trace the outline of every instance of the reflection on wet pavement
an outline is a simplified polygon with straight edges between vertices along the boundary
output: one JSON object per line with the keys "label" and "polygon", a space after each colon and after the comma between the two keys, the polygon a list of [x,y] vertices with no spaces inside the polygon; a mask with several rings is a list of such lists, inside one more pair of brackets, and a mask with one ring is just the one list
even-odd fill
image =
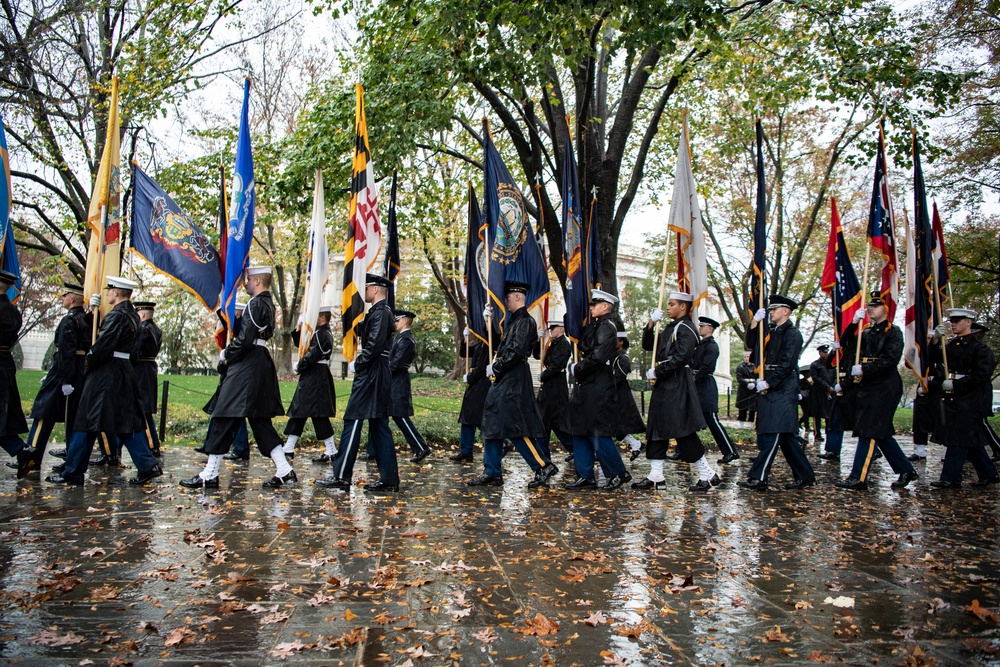
{"label": "reflection on wet pavement", "polygon": [[[996,541],[998,488],[933,491],[942,452],[933,446],[918,483],[898,492],[888,487],[895,477],[882,460],[874,471],[875,488],[867,493],[836,490],[831,484],[849,469],[849,461],[816,464],[820,485],[803,491],[756,493],[734,487],[750,456],[727,468],[725,484],[707,495],[686,493],[691,476],[685,464],[672,464],[666,492],[565,492],[561,472],[550,489],[527,491],[531,471],[514,455],[507,457],[505,488],[469,488],[463,483],[480,469],[448,462],[440,451],[419,466],[402,462],[403,490],[398,495],[368,496],[357,486],[376,471],[359,463],[352,494],[315,488],[310,481],[327,473],[302,449],[295,464],[302,482],[290,489],[267,493],[259,487],[272,473],[271,463],[258,457],[223,468],[221,490],[203,494],[176,486],[205,460],[191,450],[167,450],[164,476],[145,488],[130,487],[101,469],[92,470],[87,487],[66,489],[6,476],[0,483],[0,658],[19,664],[247,665],[289,663],[321,665],[715,665],[832,663],[922,666],[986,664],[1000,660],[1000,565]],[[772,489],[787,481],[788,470],[777,462]],[[632,469],[639,478],[649,465],[641,458]]]}

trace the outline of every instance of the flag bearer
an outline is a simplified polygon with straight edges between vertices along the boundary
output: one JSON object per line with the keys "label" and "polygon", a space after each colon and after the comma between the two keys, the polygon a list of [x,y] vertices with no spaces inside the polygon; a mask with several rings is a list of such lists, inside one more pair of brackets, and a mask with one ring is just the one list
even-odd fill
{"label": "flag bearer", "polygon": [[160,457],[160,443],[158,438],[154,416],[157,410],[158,398],[158,369],[156,359],[162,345],[162,332],[153,320],[156,303],[149,301],[144,301],[133,304],[140,319],[138,334],[132,356],[132,362],[139,390],[146,425],[145,434],[148,446],[156,458]]}
{"label": "flag bearer", "polygon": [[[476,429],[481,429],[484,406],[491,383],[486,373],[486,369],[490,361],[490,352],[486,342],[472,343],[471,364],[468,373],[464,375],[463,380],[466,384],[458,420],[460,424],[460,452],[448,458],[457,463],[472,463]],[[470,333],[467,328],[463,345],[470,345]]]}
{"label": "flag bearer", "polygon": [[691,366],[694,373],[695,383],[703,416],[712,435],[723,457],[717,463],[728,464],[740,458],[733,442],[727,431],[720,421],[718,414],[718,388],[714,375],[719,355],[719,347],[714,338],[714,332],[721,324],[712,318],[701,316],[698,323],[698,333],[700,337]]}
{"label": "flag bearer", "polygon": [[412,421],[413,409],[409,368],[416,354],[415,338],[411,329],[412,323],[416,316],[413,312],[405,310],[395,310],[395,327],[397,334],[392,343],[389,354],[389,366],[391,381],[391,402],[390,415],[408,443],[413,454],[411,462],[418,463],[430,455],[430,449]]}
{"label": "flag bearer", "polygon": [[[324,443],[324,453],[313,459],[314,463],[332,464],[337,452],[331,418],[336,415],[336,396],[333,379],[329,366],[334,344],[334,340],[330,325],[332,306],[320,306],[316,327],[304,356],[292,366],[299,376],[294,395],[287,412],[288,419],[284,432],[287,438],[283,448],[287,459],[294,456],[295,446],[302,433],[306,419],[312,418],[316,438]],[[298,347],[300,343],[300,326],[292,332],[293,343]]]}
{"label": "flag bearer", "polygon": [[544,363],[539,378],[540,385],[537,397],[537,402],[547,434],[546,441],[550,441],[550,434],[554,432],[557,438],[567,452],[573,454],[572,437],[568,434],[569,418],[569,395],[566,374],[566,368],[572,357],[572,345],[566,336],[563,320],[549,320],[548,325],[549,336],[547,342],[539,341],[536,358],[541,356],[541,345],[545,345]]}
{"label": "flag bearer", "polygon": [[630,460],[633,461],[639,458],[643,443],[635,438],[633,434],[640,433],[645,435],[646,425],[635,403],[628,377],[631,372],[631,362],[628,355],[629,341],[623,324],[617,322],[617,351],[612,363],[612,368],[618,404],[618,422],[616,439],[625,441],[631,449]]}

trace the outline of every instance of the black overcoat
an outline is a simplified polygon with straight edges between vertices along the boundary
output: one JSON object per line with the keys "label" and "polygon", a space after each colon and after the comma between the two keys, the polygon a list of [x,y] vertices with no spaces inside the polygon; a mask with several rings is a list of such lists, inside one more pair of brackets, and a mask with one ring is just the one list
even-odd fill
{"label": "black overcoat", "polygon": [[[219,364],[218,370],[219,374],[219,381],[213,394],[209,400],[203,408],[204,412],[210,415],[212,414],[218,401],[219,394],[227,372],[227,366],[224,364]],[[238,337],[241,331],[242,319],[242,315],[237,317],[233,325],[233,333],[234,337]]]}
{"label": "black overcoat", "polygon": [[[329,324],[316,327],[306,352],[297,365],[298,380],[293,398],[287,412],[287,416],[296,418],[331,417],[336,416],[336,397],[333,377],[330,371],[329,363],[333,350],[334,338]],[[293,342],[297,347],[299,343],[299,330],[292,333]]]}
{"label": "black overcoat", "polygon": [[536,323],[526,308],[521,308],[510,316],[493,361],[494,382],[489,388],[484,405],[481,429],[483,439],[501,439],[526,437],[541,438],[546,436],[534,394],[528,359],[537,340]]}
{"label": "black overcoat", "polygon": [[16,342],[22,323],[22,317],[17,307],[12,304],[5,293],[0,295],[0,433],[7,436],[15,436],[29,431],[22,407],[16,380],[16,368],[11,351]]}
{"label": "black overcoat", "polygon": [[244,311],[242,325],[239,332],[225,349],[226,379],[220,383],[218,399],[211,416],[219,418],[269,418],[284,414],[275,366],[267,347],[258,343],[269,340],[274,334],[275,310],[270,293],[266,291],[250,298]]}
{"label": "black overcoat", "polygon": [[[936,441],[951,447],[976,448],[988,445],[983,424],[984,405],[986,400],[992,401],[991,377],[995,364],[995,359],[984,342],[980,340],[972,333],[964,336],[956,337],[947,343],[948,370],[952,375],[953,391],[940,393],[943,410],[943,419],[936,434]],[[936,373],[931,382],[935,389],[940,388],[944,379],[943,365],[935,365]],[[943,361],[940,345],[931,345],[931,356],[933,361]]]}
{"label": "black overcoat", "polygon": [[[489,363],[490,357],[487,344],[482,341],[473,346],[471,354],[469,373],[458,420],[461,424],[479,427],[482,422],[484,405],[491,383],[486,374],[486,367]],[[462,349],[462,357],[466,353]]]}
{"label": "black overcoat", "polygon": [[389,407],[391,395],[391,384],[389,366],[389,352],[395,328],[393,312],[384,299],[371,306],[362,323],[360,339],[364,345],[355,358],[354,376],[351,393],[344,415],[344,420],[359,420],[388,417]]}
{"label": "black overcoat", "polygon": [[406,329],[396,335],[390,348],[389,357],[389,366],[391,381],[391,406],[389,416],[396,417],[408,417],[414,414],[409,368],[415,357],[416,351],[415,339],[412,330]]}
{"label": "black overcoat", "polygon": [[756,379],[756,373],[753,365],[747,362],[741,362],[737,367],[735,373],[737,384],[737,388],[736,405],[738,410],[751,410],[755,411],[757,406],[757,396],[755,391],[747,386],[747,381],[751,379]]}
{"label": "black overcoat", "polygon": [[696,348],[691,365],[694,374],[695,384],[700,405],[703,412],[712,413],[718,413],[718,388],[714,373],[719,356],[719,346],[712,335],[701,339]]}
{"label": "black overcoat", "polygon": [[618,399],[611,364],[617,353],[617,328],[610,315],[604,315],[592,321],[584,328],[578,344],[580,360],[573,369],[575,384],[570,400],[569,433],[575,436],[615,437],[619,430]]}
{"label": "black overcoat", "polygon": [[[91,342],[91,320],[81,306],[75,306],[61,319],[55,331],[54,342],[55,349],[51,367],[43,380],[34,400],[30,414],[31,419],[44,419],[60,423],[67,419],[71,425],[74,421],[85,375],[85,356]],[[66,384],[72,385],[75,390],[70,396],[68,407],[61,387]]]}
{"label": "black overcoat", "polygon": [[623,349],[618,351],[612,362],[612,371],[615,384],[615,389],[618,399],[617,403],[618,411],[618,424],[615,437],[622,437],[629,434],[645,433],[646,425],[637,406],[629,383],[628,376],[631,371],[631,364],[627,351]]}
{"label": "black overcoat", "polygon": [[[648,440],[665,440],[686,436],[706,427],[690,364],[693,360],[699,337],[689,317],[685,316],[669,323],[661,332],[658,338],[655,372],[656,382],[651,393],[648,413],[646,434]],[[653,326],[647,326],[643,331],[642,348],[652,352],[655,333]]]}
{"label": "black overcoat", "polygon": [[572,354],[572,343],[564,336],[548,340],[543,367],[540,376],[540,386],[537,397],[538,406],[541,413],[543,424],[547,430],[569,431],[568,407],[569,403],[569,394],[566,373],[566,369]]}
{"label": "black overcoat", "polygon": [[[857,382],[848,374],[840,384],[854,383],[854,422],[842,422],[845,428],[853,426],[853,435],[860,438],[873,438],[877,440],[891,437],[895,432],[893,417],[902,395],[903,389],[898,367],[903,351],[903,335],[899,328],[887,321],[864,329],[860,339],[862,375],[861,381]],[[841,338],[841,344],[853,352],[856,348],[857,325],[852,324]],[[854,365],[854,355],[847,357],[848,364]]]}
{"label": "black overcoat", "polygon": [[[778,327],[769,326],[764,353],[764,380],[770,385],[766,393],[758,393],[756,428],[757,434],[786,433],[796,433],[799,427],[798,410],[798,360],[803,343],[801,334],[791,321],[787,320]],[[748,346],[756,346],[758,342],[758,331],[754,328],[747,331],[746,342]]]}
{"label": "black overcoat", "polygon": [[133,349],[132,362],[140,394],[141,403],[146,414],[155,413],[157,409],[158,379],[158,369],[156,358],[160,351],[162,343],[162,333],[159,327],[151,320],[141,320],[139,326],[136,342]]}
{"label": "black overcoat", "polygon": [[115,305],[101,322],[96,338],[86,357],[87,372],[74,425],[74,430],[94,433],[99,432],[119,434],[132,433],[146,428],[136,381],[130,358],[139,327],[139,317],[131,301],[126,300]]}
{"label": "black overcoat", "polygon": [[809,396],[809,416],[827,419],[831,417],[833,405],[833,395],[831,391],[835,383],[833,371],[823,359],[819,358],[810,363],[811,390]]}

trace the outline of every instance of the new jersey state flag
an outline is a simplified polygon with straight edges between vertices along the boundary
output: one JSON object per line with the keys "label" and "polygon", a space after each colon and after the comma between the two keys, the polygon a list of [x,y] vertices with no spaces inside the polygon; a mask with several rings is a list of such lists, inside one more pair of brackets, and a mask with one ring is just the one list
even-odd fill
{"label": "new jersey state flag", "polygon": [[158,272],[171,278],[198,298],[207,309],[216,310],[222,285],[219,255],[206,235],[157,183],[134,164],[132,170],[133,200],[131,222],[131,249]]}

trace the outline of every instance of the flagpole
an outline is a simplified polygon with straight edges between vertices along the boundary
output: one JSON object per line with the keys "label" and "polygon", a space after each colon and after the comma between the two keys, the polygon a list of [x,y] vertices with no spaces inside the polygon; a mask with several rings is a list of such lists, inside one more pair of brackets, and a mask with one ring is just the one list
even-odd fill
{"label": "flagpole", "polygon": [[[662,311],[664,298],[665,286],[670,249],[669,232],[665,247],[659,287],[658,304],[657,309]],[[657,323],[653,323],[655,329],[654,334],[652,355],[651,368],[655,369],[656,363],[659,336],[661,327],[657,327]],[[651,385],[655,385],[656,380],[655,377],[649,380]]]}
{"label": "flagpole", "polygon": [[[864,267],[863,279],[862,298],[865,298],[868,293],[869,269],[870,259],[871,243],[869,242],[866,247],[866,253]],[[865,328],[863,320],[857,323],[858,329],[854,365],[859,365],[861,357],[861,339]],[[861,381],[861,375],[855,375],[853,380],[856,384]]]}
{"label": "flagpole", "polygon": [[[540,171],[535,176],[535,191],[539,214],[539,229],[542,235],[542,244],[540,250],[545,258],[545,249],[544,244],[545,240],[544,217],[544,212],[540,195],[542,177]],[[547,334],[548,330],[546,321],[539,323],[546,332],[543,342],[540,346],[539,360],[542,367],[544,367],[545,355],[547,351],[547,345],[548,339]]]}
{"label": "flagpole", "polygon": [[[104,243],[104,237],[99,240],[102,248],[97,278],[98,292],[99,296],[103,290],[99,286],[103,284],[103,276],[105,265],[106,247]],[[96,340],[98,326],[98,322],[100,315],[100,306],[98,306],[96,312],[93,313],[92,324],[92,342]],[[100,223],[99,227],[102,237],[104,236],[104,230],[106,223],[106,204],[102,204],[100,208]]]}
{"label": "flagpole", "polygon": [[470,359],[469,346],[470,338],[468,334],[464,334],[466,347],[465,354],[465,371],[466,377],[469,373],[470,367]]}

